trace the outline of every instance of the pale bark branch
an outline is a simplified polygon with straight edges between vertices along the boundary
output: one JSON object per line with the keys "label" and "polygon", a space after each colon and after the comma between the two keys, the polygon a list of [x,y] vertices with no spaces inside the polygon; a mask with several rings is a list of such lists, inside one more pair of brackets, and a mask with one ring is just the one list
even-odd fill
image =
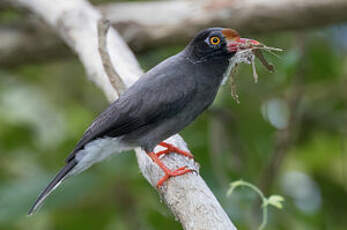
{"label": "pale bark branch", "polygon": [[97,25],[98,29],[97,28],[98,34],[98,48],[104,69],[113,87],[117,92],[119,97],[125,90],[126,88],[121,78],[113,67],[111,60],[111,58],[107,50],[107,33],[110,27],[110,22],[103,18],[99,20]]}
{"label": "pale bark branch", "polygon": [[[221,26],[235,28],[242,34],[253,33],[262,33],[267,32],[308,28],[346,22],[347,20],[347,0],[342,0],[263,0],[180,0],[176,1],[135,2],[115,3],[98,6],[104,16],[108,18],[134,51],[139,51],[150,48],[173,44],[180,44],[187,41],[200,29],[212,26]],[[8,55],[0,55],[0,65],[6,65],[6,63],[13,63],[17,56],[11,55],[13,52],[6,51],[6,47],[10,47],[2,42],[0,45],[0,53],[4,52]],[[23,40],[6,40],[12,42],[12,48],[34,45],[34,43],[27,43]],[[57,45],[60,41],[56,41],[45,47],[46,53],[53,53],[58,50]],[[9,36],[10,31],[4,31],[0,27],[0,41],[3,41],[3,37]],[[44,37],[45,33],[37,31],[35,37]],[[35,53],[35,48],[26,48],[29,50],[33,50],[32,55],[36,57],[41,53]],[[31,37],[34,35],[19,31],[21,35]],[[21,56],[22,59],[31,60],[31,56]]]}
{"label": "pale bark branch", "polygon": [[[96,10],[87,2],[83,0],[68,1],[60,0],[16,0],[16,2],[29,9],[43,18],[48,24],[52,26],[70,47],[76,52],[84,66],[88,74],[89,78],[93,81],[104,91],[110,102],[116,99],[117,95],[108,78],[104,70],[98,51],[97,23],[101,18],[101,14]],[[173,169],[178,167],[187,166],[197,172],[183,175],[179,177],[172,178],[158,191],[161,197],[175,216],[181,223],[184,229],[189,230],[208,230],[212,229],[221,230],[229,230],[236,229],[202,178],[198,175],[199,165],[192,160],[176,154],[170,154],[161,159],[168,167]],[[106,36],[109,56],[116,71],[128,87],[138,79],[143,73],[138,64],[136,59],[121,37],[114,29],[110,29]],[[137,160],[142,173],[154,188],[158,180],[164,175],[161,169],[151,161],[147,154],[139,149],[136,149]],[[166,140],[184,150],[189,151],[184,141],[178,134]]]}

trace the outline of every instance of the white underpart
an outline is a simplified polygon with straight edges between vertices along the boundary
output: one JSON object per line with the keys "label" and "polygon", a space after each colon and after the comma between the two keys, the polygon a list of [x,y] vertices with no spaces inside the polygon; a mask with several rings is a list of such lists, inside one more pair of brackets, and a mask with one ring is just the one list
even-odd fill
{"label": "white underpart", "polygon": [[78,162],[76,166],[70,171],[69,176],[77,174],[87,169],[94,164],[103,160],[113,154],[134,149],[137,146],[130,146],[121,141],[121,138],[117,137],[113,138],[109,137],[101,138],[90,142],[81,150],[77,153],[75,158]]}
{"label": "white underpart", "polygon": [[226,71],[223,75],[223,79],[221,85],[224,85],[227,81],[232,71],[237,64],[242,63],[251,64],[255,57],[255,56],[251,50],[249,49],[245,50],[243,50],[236,53],[233,57],[229,59],[229,65]]}

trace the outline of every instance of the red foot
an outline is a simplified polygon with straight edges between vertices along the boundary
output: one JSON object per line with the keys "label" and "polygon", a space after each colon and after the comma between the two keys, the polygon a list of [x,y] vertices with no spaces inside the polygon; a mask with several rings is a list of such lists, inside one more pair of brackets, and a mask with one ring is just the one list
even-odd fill
{"label": "red foot", "polygon": [[172,145],[164,142],[163,142],[158,145],[160,145],[167,148],[168,149],[155,153],[153,152],[147,153],[156,164],[164,171],[165,175],[158,181],[157,186],[159,189],[163,184],[163,183],[169,179],[171,177],[179,176],[187,173],[193,171],[191,170],[186,168],[186,166],[177,169],[173,171],[167,168],[159,158],[161,155],[170,153],[171,152],[175,152],[179,154],[181,154],[190,158],[193,158],[193,156],[190,152],[183,151]]}
{"label": "red foot", "polygon": [[187,173],[193,171],[190,169],[186,169],[187,166],[186,166],[179,168],[173,171],[169,170],[167,171],[163,171],[165,172],[165,176],[164,176],[158,181],[157,186],[159,189],[163,184],[163,183],[169,179],[171,177],[179,176]]}
{"label": "red foot", "polygon": [[193,155],[190,153],[186,151],[184,151],[176,147],[171,144],[165,142],[161,142],[159,145],[168,149],[164,150],[163,150],[156,153],[157,158],[158,157],[164,154],[167,154],[173,152],[177,153],[190,158],[193,158]]}

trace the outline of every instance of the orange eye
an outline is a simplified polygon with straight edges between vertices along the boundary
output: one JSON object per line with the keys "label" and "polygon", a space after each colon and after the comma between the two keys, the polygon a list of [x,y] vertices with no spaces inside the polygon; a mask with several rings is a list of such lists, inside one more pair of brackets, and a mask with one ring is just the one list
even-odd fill
{"label": "orange eye", "polygon": [[218,45],[220,42],[220,38],[216,36],[214,36],[210,38],[210,44],[214,45]]}

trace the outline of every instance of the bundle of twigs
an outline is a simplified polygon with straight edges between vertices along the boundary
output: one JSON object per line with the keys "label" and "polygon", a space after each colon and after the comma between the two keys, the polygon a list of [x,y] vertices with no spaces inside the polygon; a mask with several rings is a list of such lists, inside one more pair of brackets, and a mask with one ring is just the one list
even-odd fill
{"label": "bundle of twigs", "polygon": [[235,81],[235,73],[237,69],[237,65],[240,63],[246,63],[252,65],[253,77],[256,84],[258,80],[258,75],[256,71],[255,60],[257,57],[266,69],[272,72],[274,71],[274,66],[270,63],[268,63],[263,55],[262,51],[266,51],[277,57],[279,56],[272,51],[283,51],[282,49],[273,47],[270,47],[263,44],[256,44],[258,45],[250,44],[246,44],[248,43],[244,44],[244,50],[242,46],[241,45],[239,50],[235,55],[235,61],[233,70],[230,74],[229,78],[229,82],[231,90],[231,94],[234,99],[235,99],[238,104],[239,102]]}

